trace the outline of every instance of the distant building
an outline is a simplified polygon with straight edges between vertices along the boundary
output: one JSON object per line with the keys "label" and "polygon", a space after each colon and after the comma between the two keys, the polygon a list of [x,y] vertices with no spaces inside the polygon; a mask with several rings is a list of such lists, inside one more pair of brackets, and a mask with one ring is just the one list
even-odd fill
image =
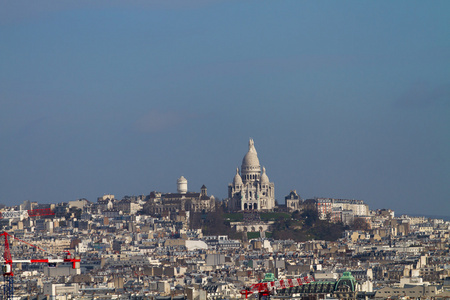
{"label": "distant building", "polygon": [[316,198],[315,200],[316,202],[318,214],[320,219],[324,220],[325,219],[332,213],[332,203],[333,203],[332,199],[328,198]]}
{"label": "distant building", "polygon": [[296,190],[292,190],[285,198],[285,202],[286,208],[288,211],[294,211],[301,210],[301,206],[302,202],[299,195],[297,194]]}
{"label": "distant building", "polygon": [[83,209],[89,202],[88,200],[84,199],[80,199],[73,201],[69,201],[68,204],[69,208],[75,207],[73,208]]}
{"label": "distant building", "polygon": [[66,203],[62,202],[57,204],[54,209],[55,217],[59,218],[65,216],[69,211],[69,207],[68,203]]}
{"label": "distant building", "polygon": [[369,210],[368,205],[361,200],[346,199],[324,198],[314,198],[319,216],[320,219],[325,219],[330,218],[334,220],[338,220],[344,222],[345,224],[350,223],[353,221],[354,216],[369,216]]}
{"label": "distant building", "polygon": [[143,209],[148,213],[153,214],[160,214],[170,212],[188,211],[193,212],[210,212],[215,210],[215,196],[208,196],[205,184],[201,188],[201,192],[188,192],[187,179],[182,176],[177,180],[177,193],[165,193],[151,192],[148,200]]}
{"label": "distant building", "polygon": [[35,208],[38,204],[37,202],[31,202],[30,200],[26,200],[19,206],[20,208],[20,210],[30,210]]}
{"label": "distant building", "polygon": [[67,298],[68,295],[76,296],[78,293],[79,288],[78,284],[74,283],[70,284],[61,284],[49,283],[45,283],[43,287],[43,293],[44,295],[48,295],[51,299],[62,299]]}
{"label": "distant building", "polygon": [[241,172],[237,169],[232,183],[228,185],[228,205],[231,210],[240,211],[256,210],[257,211],[269,211],[274,209],[275,205],[274,183],[269,181],[265,168],[263,167],[261,173],[261,168],[253,140],[250,138],[249,145],[249,149],[242,161]]}
{"label": "distant building", "polygon": [[114,202],[116,201],[114,195],[105,195],[101,197],[98,197],[97,200],[97,205],[98,209],[102,212],[106,210],[110,210],[113,209]]}
{"label": "distant building", "polygon": [[114,203],[113,208],[114,206],[114,210],[122,211],[125,214],[134,214],[142,208],[138,203],[135,203],[132,199],[128,199],[126,198]]}

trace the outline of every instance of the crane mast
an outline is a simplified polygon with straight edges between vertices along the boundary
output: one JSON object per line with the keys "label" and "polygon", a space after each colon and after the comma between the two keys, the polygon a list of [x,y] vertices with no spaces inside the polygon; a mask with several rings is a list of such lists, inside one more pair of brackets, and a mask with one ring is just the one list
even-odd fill
{"label": "crane mast", "polygon": [[17,260],[13,260],[11,255],[10,246],[8,239],[10,237],[28,245],[42,251],[46,252],[45,250],[37,246],[22,240],[4,231],[0,236],[4,236],[5,251],[4,249],[3,258],[4,260],[2,269],[3,269],[4,284],[3,291],[4,299],[13,299],[14,295],[14,275],[12,265],[14,263],[53,263],[68,262],[72,263],[72,268],[75,269],[79,267],[80,259],[78,258],[73,258],[70,252],[66,250],[66,254],[65,258],[47,259],[39,259]]}

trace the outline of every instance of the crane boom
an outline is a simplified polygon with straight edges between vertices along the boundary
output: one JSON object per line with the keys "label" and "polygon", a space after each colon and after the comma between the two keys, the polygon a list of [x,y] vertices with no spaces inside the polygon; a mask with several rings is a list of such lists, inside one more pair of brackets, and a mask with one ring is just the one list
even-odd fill
{"label": "crane boom", "polygon": [[312,282],[315,278],[308,276],[304,276],[306,277],[301,277],[292,279],[278,280],[266,282],[262,282],[251,285],[248,289],[241,290],[241,294],[247,298],[249,294],[258,293],[262,296],[268,296],[276,291],[276,290],[290,287],[294,287]]}
{"label": "crane boom", "polygon": [[46,252],[47,251],[37,246],[22,240],[4,231],[0,236],[4,236],[5,245],[5,249],[3,255],[4,262],[3,263],[4,289],[3,293],[4,295],[4,299],[13,299],[14,295],[13,280],[14,275],[12,269],[12,263],[50,263],[68,262],[72,263],[72,268],[75,269],[80,262],[80,258],[73,258],[70,252],[66,251],[66,255],[64,259],[58,258],[54,259],[50,258],[46,259],[39,259],[17,260],[13,260],[11,254],[8,236],[28,245],[42,251]]}
{"label": "crane boom", "polygon": [[20,219],[31,217],[42,216],[55,215],[55,213],[49,208],[45,208],[43,209],[36,209],[26,210],[12,211],[8,211],[0,212],[0,219],[5,219],[22,218]]}

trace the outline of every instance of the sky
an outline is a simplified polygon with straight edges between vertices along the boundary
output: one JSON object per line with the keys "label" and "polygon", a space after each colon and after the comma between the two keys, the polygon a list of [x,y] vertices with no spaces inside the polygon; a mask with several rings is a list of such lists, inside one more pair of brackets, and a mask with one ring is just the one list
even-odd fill
{"label": "sky", "polygon": [[82,198],[92,201],[105,194],[113,194],[119,199],[126,195],[145,195],[153,191],[176,192],[176,180],[182,175],[187,178],[189,191],[198,191],[204,183],[209,193],[221,199],[227,197],[228,186],[248,149],[248,139],[253,137],[260,162],[275,185],[276,197],[280,204],[294,188],[302,198],[328,197],[364,200],[371,209],[389,208],[401,213],[450,216],[450,1],[230,1],[186,0],[12,1],[0,0],[0,160],[0,204],[15,205],[27,200],[48,203],[66,202]]}

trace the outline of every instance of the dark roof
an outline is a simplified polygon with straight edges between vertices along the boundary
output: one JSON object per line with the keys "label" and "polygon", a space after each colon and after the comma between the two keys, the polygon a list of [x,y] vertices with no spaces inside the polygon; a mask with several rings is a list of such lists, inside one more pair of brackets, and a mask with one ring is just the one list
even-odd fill
{"label": "dark roof", "polygon": [[216,292],[218,288],[218,284],[208,284],[210,285],[203,286],[203,289],[207,291],[209,293],[214,293]]}
{"label": "dark roof", "polygon": [[172,198],[182,198],[184,196],[186,198],[198,198],[200,195],[200,193],[190,192],[188,192],[184,194],[178,193],[168,193],[163,195],[163,198],[167,199]]}
{"label": "dark roof", "polygon": [[278,292],[278,294],[283,295],[290,295],[296,293],[305,293],[309,294],[314,293],[333,293],[335,289],[335,282],[321,281],[317,281],[319,282],[313,282],[295,287],[283,289]]}

